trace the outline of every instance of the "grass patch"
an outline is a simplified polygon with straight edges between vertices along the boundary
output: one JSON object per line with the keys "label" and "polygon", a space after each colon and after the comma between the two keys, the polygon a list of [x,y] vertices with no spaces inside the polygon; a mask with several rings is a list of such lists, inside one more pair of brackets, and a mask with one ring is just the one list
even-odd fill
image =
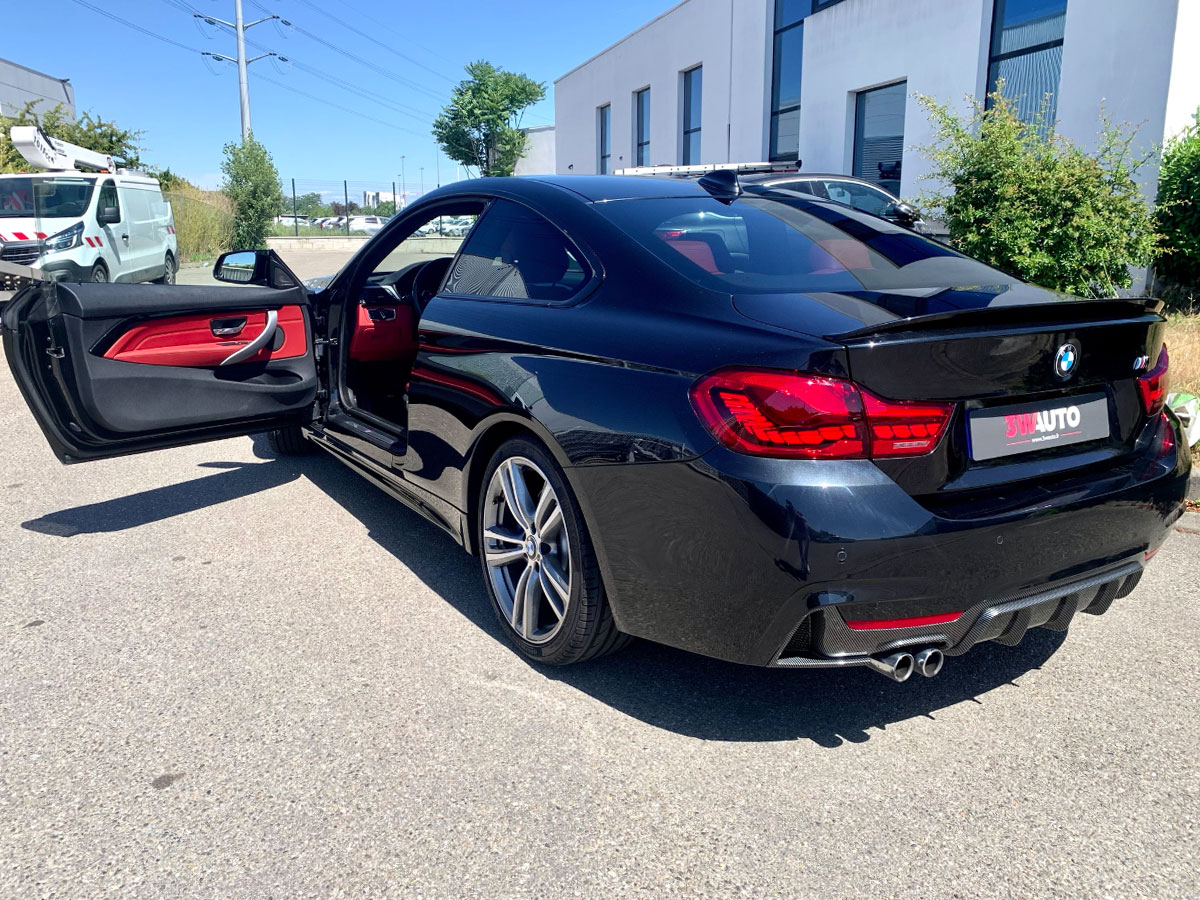
{"label": "grass patch", "polygon": [[1171,314],[1168,318],[1168,324],[1165,339],[1170,356],[1171,390],[1185,392],[1200,396],[1200,315]]}
{"label": "grass patch", "polygon": [[175,190],[164,192],[164,197],[171,203],[176,230],[181,263],[214,258],[231,247],[233,228],[233,206],[231,200],[221,191],[205,191],[185,184]]}
{"label": "grass patch", "polygon": [[[311,226],[299,226],[298,231],[295,226],[275,223],[270,226],[269,234],[273,236],[325,237],[343,237],[348,235],[344,229],[327,229]],[[351,230],[348,236],[367,236],[367,232],[355,230]]]}

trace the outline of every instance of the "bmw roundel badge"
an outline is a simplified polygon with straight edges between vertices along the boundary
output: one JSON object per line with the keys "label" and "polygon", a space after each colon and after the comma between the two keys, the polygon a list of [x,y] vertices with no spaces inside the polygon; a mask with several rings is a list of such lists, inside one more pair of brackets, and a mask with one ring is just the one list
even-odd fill
{"label": "bmw roundel badge", "polygon": [[1070,378],[1077,366],[1079,355],[1078,348],[1072,343],[1066,343],[1059,348],[1056,355],[1054,364],[1055,372],[1060,378]]}

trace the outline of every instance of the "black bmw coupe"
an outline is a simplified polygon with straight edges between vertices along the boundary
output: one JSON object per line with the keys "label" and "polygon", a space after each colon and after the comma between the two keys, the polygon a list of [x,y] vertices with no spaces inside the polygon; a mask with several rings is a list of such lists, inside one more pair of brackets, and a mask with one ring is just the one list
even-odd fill
{"label": "black bmw coupe", "polygon": [[1183,507],[1191,460],[1177,422],[1164,408],[1168,361],[1161,314],[1141,300],[1086,301],[1038,289],[896,225],[842,205],[740,181],[728,171],[693,180],[585,176],[471,180],[437,190],[395,218],[319,290],[309,290],[269,251],[228,253],[214,271],[230,287],[52,283],[26,288],[3,311],[3,344],[15,379],[60,460],[78,462],[263,431],[281,454],[321,447],[439,526],[477,558],[501,627],[522,654],[547,664],[575,663],[618,649],[633,635],[740,663],[791,667],[867,665],[895,679],[936,674],[944,659],[988,640],[1015,645],[1031,626],[1065,630],[1078,612],[1098,614],[1131,592]]}

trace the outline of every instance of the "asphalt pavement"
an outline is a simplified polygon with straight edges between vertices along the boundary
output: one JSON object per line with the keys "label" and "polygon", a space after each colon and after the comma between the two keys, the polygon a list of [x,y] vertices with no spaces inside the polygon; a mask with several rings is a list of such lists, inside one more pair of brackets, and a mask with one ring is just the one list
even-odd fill
{"label": "asphalt pavement", "polygon": [[1197,672],[1200,516],[1185,517],[1135,592],[1102,617],[1081,616],[1066,637],[1034,630],[1017,649],[989,644],[948,662],[941,677],[897,685],[866,671],[814,672],[749,669],[641,642],[619,656],[565,671],[524,663],[499,637],[476,564],[438,531],[327,456],[274,460],[262,439],[246,438],[67,468],[54,460],[6,372],[0,375],[0,543],[0,898],[502,898],[736,897],[841,898],[1194,898],[1200,862]]}

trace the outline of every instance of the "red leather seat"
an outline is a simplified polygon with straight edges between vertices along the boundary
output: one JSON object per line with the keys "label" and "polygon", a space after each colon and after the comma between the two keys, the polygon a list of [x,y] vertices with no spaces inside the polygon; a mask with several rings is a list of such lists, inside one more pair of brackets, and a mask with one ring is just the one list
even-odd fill
{"label": "red leather seat", "polygon": [[[359,362],[395,362],[410,361],[415,357],[417,349],[416,318],[414,309],[407,305],[365,307],[360,305],[357,309],[357,319],[350,345],[349,359]],[[372,312],[376,313],[376,318],[371,317]],[[391,318],[384,318],[391,312]]]}

